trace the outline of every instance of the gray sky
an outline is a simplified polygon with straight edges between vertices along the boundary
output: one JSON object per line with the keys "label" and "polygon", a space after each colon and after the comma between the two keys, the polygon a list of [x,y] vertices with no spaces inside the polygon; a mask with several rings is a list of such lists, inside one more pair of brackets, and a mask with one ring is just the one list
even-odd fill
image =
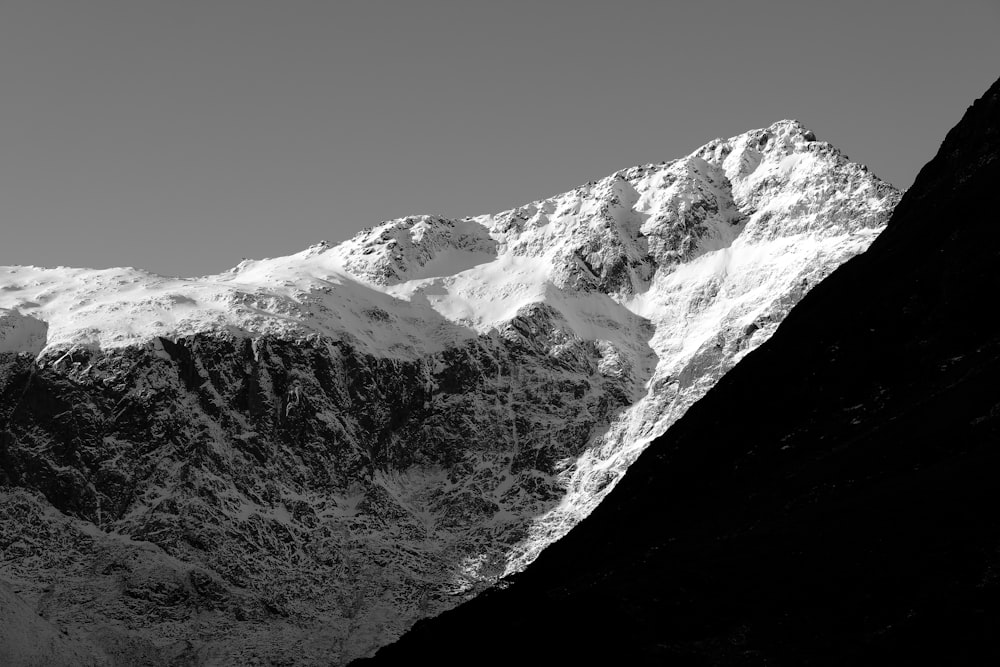
{"label": "gray sky", "polygon": [[395,2],[146,0],[1,0],[0,5],[0,264],[137,266],[172,275],[197,275],[225,270],[243,258],[289,255],[323,238],[334,243],[384,219],[421,213],[461,216],[501,210],[561,192],[630,165],[680,157],[707,141],[788,118],[797,119],[896,186],[907,187],[969,104],[1000,74],[1000,0],[903,1],[571,2]]}

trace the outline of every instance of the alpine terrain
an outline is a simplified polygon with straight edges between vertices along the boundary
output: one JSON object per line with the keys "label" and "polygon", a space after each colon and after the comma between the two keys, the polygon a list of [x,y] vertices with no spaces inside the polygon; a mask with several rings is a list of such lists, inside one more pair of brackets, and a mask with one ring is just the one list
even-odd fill
{"label": "alpine terrain", "polygon": [[484,663],[715,665],[983,665],[1000,663],[1000,388],[1000,338],[995,311],[1000,284],[1000,234],[995,197],[1000,179],[1000,80],[971,107],[903,197],[884,232],[866,252],[848,262],[802,300],[771,339],[741,362],[633,463],[624,479],[588,517],[523,571],[469,603],[416,625],[401,641],[378,652],[373,664],[465,664],[488,648]]}
{"label": "alpine terrain", "polygon": [[[595,508],[643,451],[737,363],[771,336],[787,313],[810,289],[879,236],[900,194],[793,120],[725,139],[713,140],[682,160],[629,168],[561,195],[494,215],[452,219],[424,215],[385,222],[335,246],[321,243],[290,257],[245,261],[226,273],[187,280],[130,269],[0,267],[0,600],[21,612],[0,616],[0,639],[30,632],[47,641],[5,644],[4,664],[343,664],[397,638],[418,619],[439,613],[524,567]],[[749,386],[735,405],[774,395]],[[792,409],[775,402],[770,415]]]}

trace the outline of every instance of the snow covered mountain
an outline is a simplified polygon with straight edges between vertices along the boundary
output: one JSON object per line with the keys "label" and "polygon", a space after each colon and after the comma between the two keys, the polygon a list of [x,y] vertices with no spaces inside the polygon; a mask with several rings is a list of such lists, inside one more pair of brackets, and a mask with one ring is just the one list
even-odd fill
{"label": "snow covered mountain", "polygon": [[519,569],[596,507],[642,450],[744,356],[768,338],[791,307],[817,282],[872,243],[900,197],[898,192],[793,120],[709,143],[683,159],[625,170],[556,197],[493,215],[456,220],[423,215],[386,222],[334,247],[321,243],[293,256],[244,262],[224,274],[190,279],[166,278],[134,269],[0,268],[0,526],[0,580],[77,644],[92,647],[94,664],[290,660],[290,664],[330,664],[372,652],[420,618],[452,606],[507,572]]}
{"label": "snow covered mountain", "polygon": [[886,229],[865,253],[840,268],[797,305],[772,338],[736,367],[633,463],[624,479],[589,516],[520,573],[468,603],[417,624],[405,637],[355,666],[433,664],[441,667],[467,665],[471,655],[496,665],[615,665],[810,666],[935,664],[964,665],[1000,664],[1000,484],[1000,332],[989,304],[1000,290],[1000,229],[994,194],[1000,178],[1000,84],[999,80],[965,113],[897,206]]}

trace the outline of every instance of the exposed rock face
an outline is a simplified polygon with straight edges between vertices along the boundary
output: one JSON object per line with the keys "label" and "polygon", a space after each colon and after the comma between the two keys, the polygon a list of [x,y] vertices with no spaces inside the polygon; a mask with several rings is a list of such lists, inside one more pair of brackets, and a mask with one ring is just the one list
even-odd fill
{"label": "exposed rock face", "polygon": [[994,195],[1000,178],[1000,80],[967,113],[897,206],[886,230],[865,253],[844,265],[803,299],[769,340],[726,376],[634,462],[622,483],[585,519],[523,571],[468,603],[424,622],[366,663],[460,665],[487,649],[490,664],[570,664],[697,665],[994,664],[1000,661],[1000,513],[1000,337],[992,307],[1000,288],[1000,229]]}
{"label": "exposed rock face", "polygon": [[226,274],[187,280],[163,278],[132,269],[98,271],[12,267],[2,274],[0,305],[47,327],[41,344],[0,354],[0,518],[0,577],[18,582],[21,598],[109,663],[337,663],[370,652],[422,617],[442,611],[525,564],[592,510],[644,448],[748,352],[762,343],[805,292],[876,237],[899,197],[895,191],[791,120],[708,145],[682,160],[626,170],[563,195],[496,215],[456,220],[423,216],[387,222],[335,247],[322,243],[292,257],[244,262]]}

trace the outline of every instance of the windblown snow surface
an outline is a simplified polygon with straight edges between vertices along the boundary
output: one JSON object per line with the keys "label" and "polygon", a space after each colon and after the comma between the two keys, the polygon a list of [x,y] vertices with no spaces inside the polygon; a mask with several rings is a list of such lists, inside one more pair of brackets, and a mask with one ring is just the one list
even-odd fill
{"label": "windblown snow surface", "polygon": [[[8,472],[6,504],[49,525],[46,535],[26,534],[22,519],[4,526],[0,575],[17,583],[27,603],[39,605],[57,568],[30,554],[46,549],[83,562],[111,549],[141,563],[128,572],[200,572],[234,600],[265,599],[263,612],[248,613],[245,603],[218,603],[213,615],[173,610],[169,619],[142,623],[123,616],[112,577],[73,570],[62,604],[48,603],[49,621],[72,627],[75,639],[92,643],[98,662],[132,659],[247,662],[288,655],[294,664],[341,662],[369,653],[421,617],[441,611],[527,563],[589,513],[618,481],[638,454],[747,353],[762,343],[807,290],[872,242],[898,201],[899,193],[793,120],[709,143],[683,159],[627,169],[558,196],[493,215],[453,219],[422,215],[385,222],[336,246],[321,243],[289,257],[245,261],[224,274],[186,279],[163,277],[135,269],[0,267],[0,351],[82,388],[111,386],[123,367],[146,369],[122,392],[118,410],[134,396],[212,394],[171,408],[201,429],[195,436],[182,429],[127,470],[129,494],[107,491],[81,461],[81,500],[57,501],[42,483]],[[282,430],[295,418],[296,449],[267,443],[257,419],[226,397],[229,372],[251,374],[262,397],[274,404]],[[96,466],[125,466],[137,445],[108,425],[95,448]],[[283,350],[308,350],[363,387],[333,392],[310,362]],[[204,510],[198,521],[219,529],[211,540],[177,542],[187,501]],[[213,455],[195,474],[176,443],[185,438],[210,437]],[[103,606],[90,610],[80,590],[99,589]],[[245,359],[204,350],[240,348],[248,340]],[[333,470],[317,483],[314,468]],[[73,556],[62,545],[72,533]],[[273,600],[275,587],[293,591]]]}

